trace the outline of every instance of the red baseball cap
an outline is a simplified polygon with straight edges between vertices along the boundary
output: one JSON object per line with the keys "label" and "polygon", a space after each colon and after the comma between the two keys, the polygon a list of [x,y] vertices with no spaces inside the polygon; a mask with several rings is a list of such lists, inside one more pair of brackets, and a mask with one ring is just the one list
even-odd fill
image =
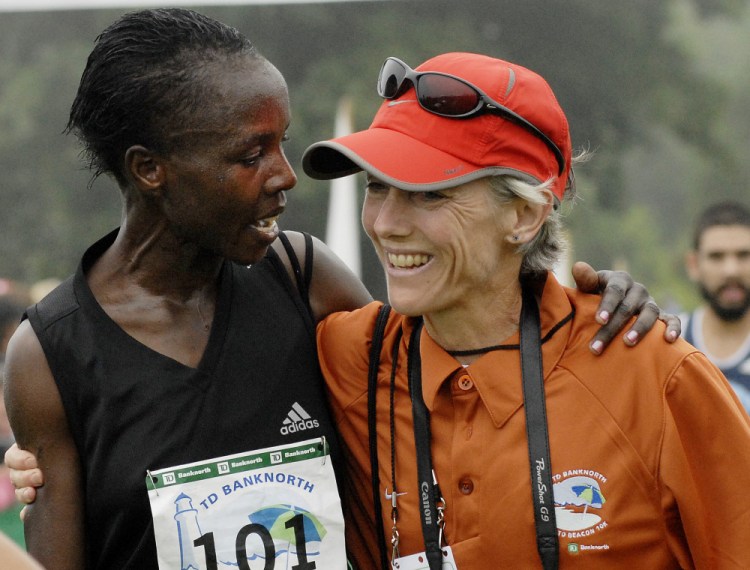
{"label": "red baseball cap", "polygon": [[562,201],[570,171],[572,148],[567,119],[550,87],[542,77],[526,68],[506,61],[472,53],[448,53],[432,58],[416,68],[416,72],[435,72],[455,76],[477,87],[492,99],[532,124],[558,148],[563,160],[558,159],[549,144],[530,130],[502,116],[488,112],[464,119],[444,117],[424,109],[417,100],[413,84],[399,97],[384,100],[369,129],[311,145],[303,154],[303,169],[311,178],[327,180],[352,174],[363,170],[400,189],[411,191],[434,191],[448,188],[487,176],[504,174],[511,175],[535,184],[553,180],[551,190]]}

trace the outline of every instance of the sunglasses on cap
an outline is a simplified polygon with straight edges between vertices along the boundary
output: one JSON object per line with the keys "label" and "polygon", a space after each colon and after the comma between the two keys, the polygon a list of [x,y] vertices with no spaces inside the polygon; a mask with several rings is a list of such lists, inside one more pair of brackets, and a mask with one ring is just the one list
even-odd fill
{"label": "sunglasses on cap", "polygon": [[565,168],[565,160],[560,149],[549,137],[533,124],[515,112],[494,100],[477,87],[463,79],[452,75],[433,71],[417,72],[402,61],[394,57],[389,57],[384,62],[379,74],[377,87],[379,96],[389,100],[398,98],[408,90],[410,83],[415,89],[417,100],[422,108],[429,112],[444,117],[460,119],[471,118],[484,113],[490,113],[501,117],[525,129],[545,143],[553,153],[558,163],[559,169],[558,174],[562,174]]}

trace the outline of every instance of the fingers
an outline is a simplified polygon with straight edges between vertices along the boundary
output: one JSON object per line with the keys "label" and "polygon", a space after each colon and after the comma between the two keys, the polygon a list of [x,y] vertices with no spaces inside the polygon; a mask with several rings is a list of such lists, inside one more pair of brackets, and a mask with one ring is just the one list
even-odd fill
{"label": "fingers", "polygon": [[664,336],[667,341],[673,342],[681,335],[681,324],[678,317],[660,310],[644,285],[634,281],[628,273],[621,271],[612,271],[604,270],[596,272],[591,266],[584,262],[576,262],[571,270],[578,290],[588,293],[601,293],[602,297],[596,313],[596,319],[602,326],[590,344],[590,350],[595,354],[601,354],[606,347],[636,315],[636,321],[624,332],[623,339],[626,345],[635,346],[653,327],[657,320],[662,320],[666,325]]}
{"label": "fingers", "polygon": [[17,443],[13,443],[6,451],[4,458],[4,462],[9,469],[22,471],[23,470],[36,468],[38,466],[34,455],[27,451],[23,450],[18,447]]}
{"label": "fingers", "polygon": [[[597,321],[605,323],[598,331],[590,344],[591,351],[595,354],[601,354],[606,347],[620,332],[623,327],[633,315],[633,306],[626,295],[621,302],[614,307],[613,311],[605,307],[603,310],[600,303],[600,307],[597,317]],[[637,343],[637,338],[634,337],[633,331],[627,331],[631,336],[630,340]]]}
{"label": "fingers", "polygon": [[681,322],[678,316],[670,313],[666,313],[661,310],[658,319],[662,321],[667,325],[664,335],[665,340],[671,343],[676,341],[681,335]]}
{"label": "fingers", "polygon": [[[36,498],[36,487],[43,485],[43,476],[41,470],[37,468],[37,464],[35,456],[29,452],[19,449],[17,444],[13,444],[6,452],[5,457],[5,462],[9,470],[9,476],[12,483],[15,488],[15,495],[19,502],[26,504],[32,503]],[[22,518],[26,516],[23,512]]]}
{"label": "fingers", "polygon": [[654,300],[649,296],[645,302],[640,301],[640,293],[636,292],[633,296],[635,300],[630,301],[631,293],[629,291],[625,298],[607,324],[601,328],[590,345],[591,350],[596,354],[601,354],[608,344],[631,318],[633,314],[640,310],[636,319],[623,336],[623,340],[627,346],[635,346],[653,327],[657,320],[663,321],[667,325],[663,336],[667,342],[675,342],[681,334],[681,322],[677,316],[661,310]]}
{"label": "fingers", "polygon": [[648,296],[648,299],[641,308],[640,313],[630,329],[624,334],[624,341],[627,346],[635,346],[639,341],[654,325],[658,319],[661,311],[658,306],[652,298]]}
{"label": "fingers", "polygon": [[632,316],[648,297],[648,292],[644,286],[633,281],[632,277],[627,272],[617,271],[601,270],[597,274],[602,297],[597,312],[597,320],[603,324],[609,323],[610,318],[619,311],[624,316],[620,320],[620,325],[622,325],[626,317]]}
{"label": "fingers", "polygon": [[[15,495],[18,501],[23,504],[28,505],[32,503],[36,500],[36,489],[33,487],[22,487],[15,489]],[[26,515],[26,508],[25,506],[21,513],[22,521]]]}
{"label": "fingers", "polygon": [[586,262],[579,261],[574,264],[571,271],[573,277],[576,285],[576,288],[585,293],[599,293],[601,289],[601,286],[597,272]]}
{"label": "fingers", "polygon": [[591,351],[595,354],[601,354],[606,347],[620,332],[627,324],[633,315],[640,313],[637,321],[626,331],[624,339],[627,344],[632,346],[637,343],[641,336],[650,329],[658,318],[658,308],[654,303],[655,313],[647,309],[650,298],[646,289],[641,284],[633,282],[628,274],[621,272],[607,272],[605,288],[597,312],[597,321],[603,324],[590,344]]}
{"label": "fingers", "polygon": [[30,487],[34,488],[43,485],[43,478],[41,470],[37,468],[33,469],[22,470],[10,469],[9,472],[11,481],[16,489],[19,490],[25,487]]}
{"label": "fingers", "polygon": [[12,462],[14,456],[18,451],[18,445],[14,442],[6,451],[4,455],[3,462],[8,466],[9,460]]}
{"label": "fingers", "polygon": [[35,499],[36,492],[35,488],[43,485],[43,475],[39,468],[20,470],[10,468],[9,473],[11,481],[16,490],[16,495],[20,501],[27,504],[31,502]]}

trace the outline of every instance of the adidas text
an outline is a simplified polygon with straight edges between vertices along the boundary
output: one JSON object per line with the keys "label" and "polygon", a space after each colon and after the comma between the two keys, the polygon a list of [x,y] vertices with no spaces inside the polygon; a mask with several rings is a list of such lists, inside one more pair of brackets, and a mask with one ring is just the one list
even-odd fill
{"label": "adidas text", "polygon": [[314,419],[310,419],[308,420],[301,421],[287,425],[282,426],[280,430],[281,434],[286,435],[310,429],[319,427],[319,421]]}

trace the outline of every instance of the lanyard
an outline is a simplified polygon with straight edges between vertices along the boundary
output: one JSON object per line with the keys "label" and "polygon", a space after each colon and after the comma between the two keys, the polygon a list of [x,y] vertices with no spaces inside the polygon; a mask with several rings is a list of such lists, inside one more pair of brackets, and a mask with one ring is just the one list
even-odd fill
{"label": "lanyard", "polygon": [[[387,570],[388,566],[387,557],[385,550],[385,539],[382,521],[382,510],[380,498],[379,464],[377,446],[377,417],[376,413],[377,407],[377,383],[384,332],[390,312],[390,305],[384,304],[379,310],[374,328],[369,361],[368,378],[368,430],[371,467],[371,480],[373,496],[375,528],[380,555],[380,570]],[[392,367],[395,371],[395,363]],[[395,347],[398,347],[398,340]]]}
{"label": "lanyard", "polygon": [[412,331],[408,352],[408,383],[412,401],[413,423],[416,448],[419,501],[422,527],[426,555],[430,570],[442,570],[442,556],[441,552],[439,518],[437,503],[440,498],[440,492],[434,479],[430,448],[431,437],[430,420],[430,415],[422,396],[422,377],[421,370],[420,337],[423,322],[421,318]]}
{"label": "lanyard", "polygon": [[[524,285],[522,289],[523,300],[520,329],[520,348],[528,447],[537,542],[537,546],[544,570],[555,570],[558,565],[558,542],[552,491],[551,467],[544,395],[539,313],[535,297],[529,287]],[[422,325],[421,319],[412,331],[408,352],[408,375],[414,418],[423,531],[430,570],[439,570],[442,566],[436,565],[440,552],[440,535],[437,502],[442,498],[433,477],[430,449],[431,434],[429,420],[429,411],[423,401],[421,387],[421,361],[419,342]],[[390,308],[385,304],[378,315],[374,331],[370,355],[368,413],[373,493],[381,568],[385,570],[388,566],[382,521],[379,487],[375,406],[380,356],[384,331]],[[399,340],[394,347],[391,374],[395,371]],[[572,318],[571,314],[548,334]]]}
{"label": "lanyard", "polygon": [[[555,570],[558,566],[558,541],[555,517],[548,432],[545,403],[541,346],[541,330],[538,306],[532,289],[524,284],[522,291],[522,304],[520,330],[520,347],[524,402],[537,546],[544,570]],[[439,489],[434,481],[430,447],[431,437],[430,416],[422,395],[420,336],[422,325],[421,319],[412,332],[408,353],[408,378],[412,404],[418,475],[420,511],[425,548],[430,570],[440,570],[442,566],[437,501],[441,500]]]}
{"label": "lanyard", "polygon": [[534,294],[529,286],[524,285],[522,291],[523,298],[520,328],[520,345],[524,400],[524,405],[531,476],[531,482],[538,550],[544,570],[555,570],[558,566],[558,540],[554,506],[549,443],[543,376],[541,345],[541,331],[539,311]]}

